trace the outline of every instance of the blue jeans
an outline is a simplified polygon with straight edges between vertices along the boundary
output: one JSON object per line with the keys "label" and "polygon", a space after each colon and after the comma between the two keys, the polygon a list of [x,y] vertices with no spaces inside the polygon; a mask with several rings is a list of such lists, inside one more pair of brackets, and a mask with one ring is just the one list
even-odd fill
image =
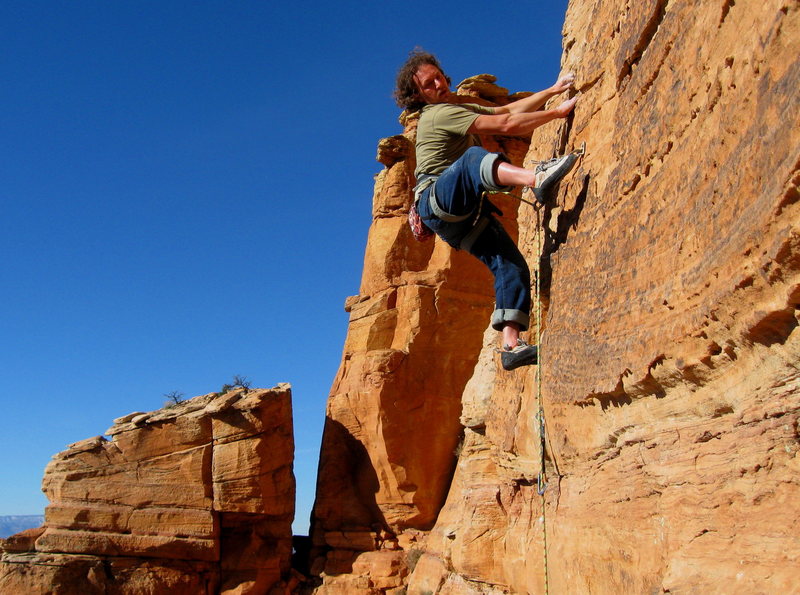
{"label": "blue jeans", "polygon": [[[526,261],[499,221],[492,215],[493,211],[500,213],[490,201],[480,199],[485,190],[494,191],[507,189],[495,182],[493,169],[497,160],[505,160],[504,156],[489,152],[479,147],[471,147],[438,177],[435,184],[421,193],[418,205],[419,213],[426,225],[450,245],[457,249],[463,248],[483,262],[494,275],[496,304],[491,323],[494,329],[501,330],[507,322],[515,322],[525,331],[530,322],[530,274]],[[434,213],[431,204],[431,191],[438,207],[454,220],[474,212],[480,205],[481,213],[459,221],[445,221]]]}

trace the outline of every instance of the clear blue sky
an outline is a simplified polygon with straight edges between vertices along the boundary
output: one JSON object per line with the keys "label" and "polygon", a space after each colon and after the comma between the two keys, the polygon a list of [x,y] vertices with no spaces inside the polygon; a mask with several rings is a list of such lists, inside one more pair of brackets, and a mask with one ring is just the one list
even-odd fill
{"label": "clear blue sky", "polygon": [[298,493],[297,533],[307,531],[327,395],[339,363],[347,324],[343,300],[358,291],[371,207],[377,141],[401,131],[391,96],[395,72],[415,44],[437,54],[454,83],[474,74],[493,73],[510,91],[537,90],[552,84],[558,73],[565,2],[481,2],[469,0],[431,2],[91,1],[8,0],[0,5],[0,136],[3,146],[0,164],[2,317],[0,321],[0,474],[0,515],[41,514],[47,502],[39,488],[49,458],[73,442],[104,433],[116,416],[160,408],[171,390],[189,397],[214,391],[238,373],[260,388],[286,381],[293,385]]}

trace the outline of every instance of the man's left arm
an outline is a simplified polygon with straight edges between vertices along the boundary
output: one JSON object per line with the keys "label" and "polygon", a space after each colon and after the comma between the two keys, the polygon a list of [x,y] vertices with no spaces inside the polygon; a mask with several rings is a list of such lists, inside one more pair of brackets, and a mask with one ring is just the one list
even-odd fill
{"label": "man's left arm", "polygon": [[574,73],[567,73],[558,79],[554,85],[525,98],[515,101],[504,106],[495,107],[495,114],[508,114],[529,113],[539,110],[550,98],[563,92],[573,87],[575,79]]}

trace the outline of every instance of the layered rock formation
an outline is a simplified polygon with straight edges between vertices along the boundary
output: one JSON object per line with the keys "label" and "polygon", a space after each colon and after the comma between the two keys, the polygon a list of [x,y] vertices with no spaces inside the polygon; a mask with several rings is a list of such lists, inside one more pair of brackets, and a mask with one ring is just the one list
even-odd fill
{"label": "layered rock formation", "polygon": [[118,419],[106,434],[71,445],[67,450],[55,456],[44,473],[43,488],[49,500],[44,526],[12,537],[1,543],[4,551],[0,565],[0,593],[56,593],[60,595],[96,593],[143,594],[267,593],[270,589],[283,593],[288,576],[292,546],[291,523],[294,515],[293,438],[290,388],[284,384],[271,390],[236,389],[222,394],[211,393],[152,413],[134,413]]}
{"label": "layered rock formation", "polygon": [[[314,556],[313,573],[325,575],[325,592],[357,593],[362,588],[398,589],[407,570],[398,535],[413,541],[416,529],[431,529],[447,494],[456,459],[461,430],[459,420],[462,390],[476,363],[493,296],[490,274],[476,260],[439,242],[416,243],[405,221],[414,166],[413,145],[416,119],[408,119],[404,133],[380,142],[377,159],[388,167],[376,177],[372,224],[366,250],[364,272],[359,294],[346,300],[350,320],[343,360],[328,401],[319,472],[317,497],[312,522]],[[508,92],[491,83],[493,78],[480,77],[463,83],[461,100],[492,104],[475,94],[482,91],[494,101],[508,102]],[[510,138],[488,142],[520,163],[528,143]],[[348,575],[353,571],[371,578],[353,582]],[[511,227],[516,203],[508,202]]]}
{"label": "layered rock formation", "polygon": [[[342,364],[329,401],[313,527],[318,593],[535,593],[709,592],[718,593],[797,592],[798,557],[800,346],[797,310],[800,306],[800,4],[795,0],[597,2],[572,0],[565,23],[563,69],[575,71],[582,96],[573,117],[535,132],[527,162],[586,144],[588,153],[561,187],[557,202],[540,211],[519,210],[520,246],[542,282],[542,365],[504,374],[496,361],[494,332],[485,332],[491,308],[491,282],[478,263],[440,243],[416,244],[405,227],[413,122],[402,135],[382,142],[373,214],[360,295],[347,301],[352,316]],[[540,394],[546,429],[544,469],[537,415]]]}
{"label": "layered rock formation", "polygon": [[[575,71],[582,97],[572,118],[544,126],[530,139],[483,139],[487,148],[504,151],[520,164],[586,145],[588,150],[551,205],[536,211],[500,195],[496,200],[541,284],[542,323],[529,334],[541,343],[541,366],[500,372],[494,331],[486,329],[492,308],[491,277],[477,261],[439,242],[415,243],[405,221],[413,162],[414,119],[405,117],[403,133],[380,142],[378,158],[387,168],[376,177],[373,217],[360,293],[346,301],[350,322],[342,363],[329,400],[312,528],[312,572],[318,594],[623,593],[798,593],[800,468],[800,190],[800,2],[796,0],[645,0],[641,2],[572,0],[565,23],[563,69]],[[203,396],[171,409],[119,418],[104,437],[82,441],[53,458],[43,482],[50,501],[44,526],[1,541],[0,593],[272,593],[288,591],[293,501],[291,406],[288,386]],[[513,99],[486,74],[461,84],[460,100],[499,105]]]}

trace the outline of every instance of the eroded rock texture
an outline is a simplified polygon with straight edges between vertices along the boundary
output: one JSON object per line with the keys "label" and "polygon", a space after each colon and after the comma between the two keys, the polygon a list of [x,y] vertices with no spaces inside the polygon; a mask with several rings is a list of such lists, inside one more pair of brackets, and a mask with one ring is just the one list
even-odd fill
{"label": "eroded rock texture", "polygon": [[[577,593],[796,593],[800,553],[798,422],[800,415],[800,212],[800,4],[795,0],[648,0],[641,2],[572,0],[565,23],[563,69],[575,71],[582,96],[570,121],[546,125],[533,136],[528,161],[586,144],[588,152],[560,189],[558,202],[541,211],[519,210],[520,245],[543,283],[542,366],[503,374],[494,354],[495,335],[484,331],[491,307],[490,284],[477,265],[443,245],[415,245],[401,219],[409,158],[395,163],[379,176],[361,297],[356,299],[342,367],[329,402],[314,539],[328,550],[320,592],[391,593],[393,587],[373,579],[361,550],[376,549],[370,556],[407,553],[394,577],[407,585],[408,593],[542,593]],[[546,424],[546,465],[542,470],[537,414],[538,372]],[[460,434],[463,442],[452,480],[445,464]],[[537,491],[541,470],[548,484],[542,498]],[[350,529],[369,537],[357,545]],[[467,307],[466,296],[481,295]]]}
{"label": "eroded rock texture", "polygon": [[[328,402],[312,531],[315,548],[313,570],[325,576],[325,592],[355,593],[400,587],[405,569],[404,555],[398,555],[398,535],[431,529],[446,496],[456,460],[455,452],[460,439],[461,394],[480,353],[481,338],[492,311],[492,282],[488,271],[470,255],[454,251],[439,241],[415,242],[406,222],[410,179],[414,171],[413,142],[416,120],[407,120],[404,133],[380,142],[377,159],[387,167],[376,177],[372,223],[365,255],[365,266],[359,294],[346,300],[350,318],[343,359]],[[491,83],[495,77],[474,78],[460,100],[484,103],[508,101],[508,92]],[[528,143],[510,138],[489,145],[521,163]],[[512,228],[517,204],[509,199],[505,205]],[[350,580],[351,572],[371,578]]]}
{"label": "eroded rock texture", "polygon": [[57,593],[61,595],[97,593],[146,594],[265,593],[288,578],[292,544],[291,525],[294,513],[293,440],[290,388],[284,384],[271,390],[238,390],[200,397],[151,413],[135,413],[118,419],[106,433],[110,440],[101,436],[80,442],[54,457],[44,473],[43,488],[49,500],[43,528],[23,532],[2,542],[4,552],[0,566],[0,593]]}

